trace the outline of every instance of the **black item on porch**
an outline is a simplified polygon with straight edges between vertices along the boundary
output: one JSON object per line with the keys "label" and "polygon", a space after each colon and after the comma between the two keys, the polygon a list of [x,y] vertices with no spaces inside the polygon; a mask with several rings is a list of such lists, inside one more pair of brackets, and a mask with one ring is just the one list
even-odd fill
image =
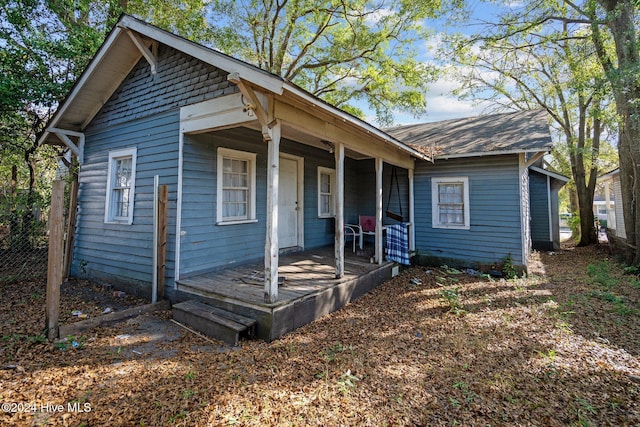
{"label": "black item on porch", "polygon": [[[397,175],[396,166],[392,166],[392,172],[391,181],[389,189],[389,194],[387,204],[386,216],[395,220],[402,222],[404,219],[400,194],[399,183]],[[394,179],[395,179],[397,197],[398,199],[398,204],[400,208],[400,214],[398,214],[389,210]]]}

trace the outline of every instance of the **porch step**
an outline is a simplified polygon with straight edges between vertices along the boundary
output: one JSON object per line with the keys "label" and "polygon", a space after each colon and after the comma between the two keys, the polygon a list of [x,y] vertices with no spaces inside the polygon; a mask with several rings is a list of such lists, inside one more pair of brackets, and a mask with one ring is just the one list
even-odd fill
{"label": "porch step", "polygon": [[188,300],[172,306],[173,314],[173,318],[177,321],[183,323],[204,334],[213,338],[221,340],[230,345],[237,346],[241,335],[247,337],[251,337],[255,336],[255,330],[256,320],[249,318],[230,312],[193,300]]}

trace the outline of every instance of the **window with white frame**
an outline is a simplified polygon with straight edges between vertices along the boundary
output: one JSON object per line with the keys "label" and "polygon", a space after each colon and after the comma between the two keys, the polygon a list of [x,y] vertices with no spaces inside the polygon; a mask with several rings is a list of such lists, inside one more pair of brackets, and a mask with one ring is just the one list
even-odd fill
{"label": "window with white frame", "polygon": [[333,217],[335,214],[335,184],[336,175],[334,169],[323,167],[318,167],[318,217],[325,218]]}
{"label": "window with white frame", "polygon": [[134,147],[120,150],[114,150],[109,152],[108,165],[107,190],[105,208],[105,222],[111,223],[132,224],[133,217],[135,182],[136,162],[137,149]]}
{"label": "window with white frame", "polygon": [[255,221],[255,188],[256,154],[224,148],[218,148],[217,155],[217,223],[221,225]]}
{"label": "window with white frame", "polygon": [[470,229],[469,201],[469,192],[468,177],[441,177],[439,178],[432,178],[432,227],[437,228]]}

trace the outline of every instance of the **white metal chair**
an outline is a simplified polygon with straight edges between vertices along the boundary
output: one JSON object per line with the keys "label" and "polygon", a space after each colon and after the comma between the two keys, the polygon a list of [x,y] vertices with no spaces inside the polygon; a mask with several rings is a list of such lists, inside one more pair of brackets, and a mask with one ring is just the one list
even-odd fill
{"label": "white metal chair", "polygon": [[356,237],[358,240],[358,246],[361,251],[363,248],[363,240],[365,235],[371,236],[375,236],[375,232],[376,216],[359,216],[359,224],[345,224],[344,228],[345,230],[345,241],[347,237],[353,237],[353,252],[356,253]]}

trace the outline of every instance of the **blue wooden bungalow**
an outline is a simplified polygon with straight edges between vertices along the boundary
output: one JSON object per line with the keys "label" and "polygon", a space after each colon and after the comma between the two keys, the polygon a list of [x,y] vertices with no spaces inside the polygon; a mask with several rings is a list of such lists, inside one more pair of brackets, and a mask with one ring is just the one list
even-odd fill
{"label": "blue wooden bungalow", "polygon": [[[71,274],[108,282],[131,293],[149,296],[153,275],[153,211],[154,177],[169,189],[169,202],[166,268],[166,294],[175,302],[195,296],[260,320],[258,334],[269,340],[345,303],[368,288],[360,290],[337,288],[321,299],[312,285],[298,289],[277,286],[281,253],[317,250],[305,277],[319,281],[313,268],[321,269],[326,286],[367,277],[366,287],[381,282],[390,275],[391,265],[383,257],[383,204],[403,205],[406,222],[412,223],[411,189],[416,159],[429,160],[428,156],[400,142],[375,127],[325,103],[282,78],[128,16],[123,16],[53,117],[41,142],[66,145],[79,160],[78,213]],[[362,214],[376,216],[372,261],[345,261],[344,223],[356,223]],[[211,283],[212,277],[225,277],[220,271],[261,262],[233,283]],[[404,191],[390,202],[384,198],[394,175]],[[274,326],[273,312],[291,306],[295,300],[300,308],[282,315],[280,324]],[[264,288],[242,280],[257,269]],[[286,282],[295,282],[296,272],[289,268]],[[328,246],[336,247],[330,253],[318,251]],[[310,309],[311,300],[323,300]]]}
{"label": "blue wooden bungalow", "polygon": [[[240,325],[269,341],[349,302],[389,278],[398,267],[384,259],[383,228],[399,221],[408,224],[408,249],[421,257],[491,263],[511,255],[515,264],[524,266],[529,245],[527,168],[549,148],[548,132],[538,119],[531,129],[517,129],[530,139],[530,145],[462,152],[454,139],[447,155],[424,149],[432,142],[428,134],[413,139],[409,127],[385,132],[327,104],[286,80],[216,51],[194,43],[126,15],[121,18],[49,124],[40,142],[66,145],[79,161],[78,211],[71,274],[106,282],[126,291],[149,297],[156,279],[154,271],[154,182],[168,186],[167,246],[164,277],[166,294],[174,304],[191,299],[215,309],[176,304],[173,311],[205,332],[215,332],[194,318],[223,316],[221,322],[232,329]],[[360,215],[375,216],[375,230],[364,251],[352,250],[347,224],[357,224]],[[438,203],[433,193],[453,193]],[[239,327],[228,341],[237,342]]]}
{"label": "blue wooden bungalow", "polygon": [[[530,248],[550,249],[559,247],[559,218],[556,192],[568,179],[542,168],[543,156],[550,150],[552,143],[546,114],[542,109],[402,126],[386,130],[389,134],[432,157],[434,163],[418,161],[415,168],[415,246],[420,262],[482,267],[497,264],[509,257],[516,268],[526,269]],[[442,200],[453,200],[460,205],[453,215],[447,211],[451,207]]]}

